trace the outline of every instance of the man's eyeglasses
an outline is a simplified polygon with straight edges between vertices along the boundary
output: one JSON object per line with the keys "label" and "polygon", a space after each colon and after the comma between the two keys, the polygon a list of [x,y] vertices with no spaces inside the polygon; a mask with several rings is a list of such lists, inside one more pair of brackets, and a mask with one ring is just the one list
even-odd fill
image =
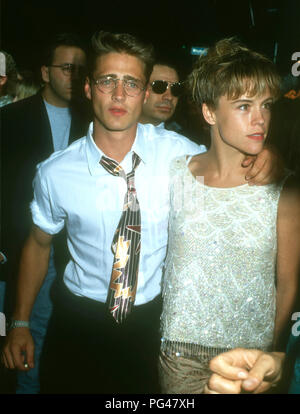
{"label": "man's eyeglasses", "polygon": [[173,83],[162,80],[156,80],[151,83],[152,91],[157,94],[164,94],[169,87],[171,91],[171,94],[175,97],[179,97],[183,92],[183,83],[179,82],[173,82]]}
{"label": "man's eyeglasses", "polygon": [[55,65],[47,65],[50,67],[57,67],[61,69],[65,75],[72,75],[76,73],[77,74],[83,75],[85,72],[85,67],[81,65],[77,65],[69,63],[65,63],[67,64]]}
{"label": "man's eyeglasses", "polygon": [[109,76],[104,76],[94,81],[98,90],[104,93],[110,93],[116,88],[119,81],[122,81],[124,91],[128,96],[135,97],[140,95],[145,89],[143,82],[137,79],[120,79]]}

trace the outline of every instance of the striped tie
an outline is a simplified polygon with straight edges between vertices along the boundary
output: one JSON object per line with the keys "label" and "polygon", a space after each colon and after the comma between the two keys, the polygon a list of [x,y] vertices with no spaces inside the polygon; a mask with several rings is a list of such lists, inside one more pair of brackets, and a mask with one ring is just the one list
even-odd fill
{"label": "striped tie", "polygon": [[127,184],[127,190],[124,201],[123,211],[112,242],[112,248],[114,255],[113,265],[110,284],[107,299],[107,303],[111,313],[114,318],[118,323],[122,323],[131,310],[134,303],[137,288],[137,284],[141,241],[141,215],[134,182],[135,170],[138,166],[141,160],[137,154],[133,153],[132,162],[132,171],[126,175],[122,167],[116,161],[102,156],[100,163],[108,172],[115,176],[119,176],[123,177]]}

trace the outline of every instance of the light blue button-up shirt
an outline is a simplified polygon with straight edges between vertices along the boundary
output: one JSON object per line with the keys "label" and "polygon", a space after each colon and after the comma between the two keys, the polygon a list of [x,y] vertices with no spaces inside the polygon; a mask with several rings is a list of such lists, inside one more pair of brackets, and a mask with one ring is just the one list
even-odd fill
{"label": "light blue button-up shirt", "polygon": [[[125,194],[127,190],[125,180],[121,177],[116,177],[107,172],[99,163],[103,153],[96,145],[92,137],[93,125],[91,123],[87,136],[76,141],[65,150],[54,153],[45,161],[39,165],[34,182],[34,201],[30,204],[34,223],[45,232],[49,234],[57,234],[66,224],[68,237],[68,246],[71,257],[64,274],[64,282],[74,294],[91,298],[102,302],[106,301],[113,263],[113,254],[111,248],[113,237],[121,216]],[[120,163],[127,174],[132,168],[132,150],[140,156],[141,162],[135,173],[135,180],[137,195],[140,204],[142,229],[141,238],[141,249],[137,291],[135,305],[147,303],[159,294],[163,265],[166,253],[169,206],[168,186],[169,180],[168,172],[170,161],[179,155],[200,153],[207,149],[203,146],[199,146],[186,138],[173,132],[147,124],[138,124],[136,137],[131,150]]]}

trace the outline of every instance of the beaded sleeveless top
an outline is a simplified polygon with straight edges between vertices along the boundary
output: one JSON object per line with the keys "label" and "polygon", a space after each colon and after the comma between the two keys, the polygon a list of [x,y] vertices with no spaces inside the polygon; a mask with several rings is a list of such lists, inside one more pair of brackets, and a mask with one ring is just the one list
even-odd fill
{"label": "beaded sleeveless top", "polygon": [[209,187],[199,180],[194,178],[187,165],[186,157],[181,157],[174,160],[170,166],[171,180],[170,196],[171,208],[169,222],[169,243],[163,283],[163,296],[164,304],[161,318],[162,348],[176,350],[176,344],[181,345],[178,349],[182,350],[185,343],[187,353],[193,353],[195,345],[225,349],[238,347],[270,349],[273,339],[276,305],[275,270],[276,264],[277,242],[276,226],[278,202],[283,183],[260,186],[251,186],[247,184],[231,188],[221,188]]}

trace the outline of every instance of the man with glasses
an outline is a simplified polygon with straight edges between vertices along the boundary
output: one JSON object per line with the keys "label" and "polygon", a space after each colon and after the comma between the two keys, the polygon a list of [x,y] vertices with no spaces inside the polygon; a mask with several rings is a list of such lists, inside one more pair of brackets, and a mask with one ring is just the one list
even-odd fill
{"label": "man with glasses", "polygon": [[144,103],[150,93],[147,87],[153,67],[152,48],[131,35],[100,32],[93,36],[85,92],[93,107],[93,120],[86,136],[74,143],[65,150],[53,155],[39,166],[34,182],[34,198],[31,207],[34,226],[22,252],[17,293],[17,305],[13,313],[13,319],[16,327],[9,332],[3,354],[5,367],[28,371],[34,366],[33,356],[34,348],[28,325],[32,304],[45,275],[53,237],[66,225],[70,260],[65,270],[64,278],[56,293],[53,311],[44,347],[41,369],[43,383],[42,393],[158,393],[157,362],[159,346],[160,286],[167,245],[167,235],[169,204],[168,190],[168,171],[171,160],[180,155],[200,153],[206,149],[173,132],[150,125],[138,124]]}
{"label": "man with glasses", "polygon": [[167,242],[168,201],[167,190],[168,165],[171,159],[181,154],[202,152],[204,148],[173,132],[138,123],[145,99],[148,95],[147,85],[153,68],[152,48],[130,35],[101,32],[92,38],[92,53],[88,62],[88,75],[84,90],[93,107],[93,119],[86,137],[75,142],[65,150],[55,154],[39,166],[34,185],[35,196],[32,206],[34,227],[24,247],[20,268],[16,308],[13,314],[15,325],[25,323],[23,328],[16,327],[9,332],[4,350],[5,366],[30,372],[33,365],[33,342],[26,324],[29,320],[31,305],[44,277],[53,237],[66,225],[70,257],[62,284],[57,287],[53,311],[45,343],[41,365],[42,393],[158,393],[157,360],[159,346],[160,284]]}
{"label": "man with glasses", "polygon": [[[149,96],[143,106],[143,110],[140,122],[144,124],[149,123],[162,128],[165,128],[165,123],[171,119],[175,112],[178,102],[180,96],[183,92],[183,84],[180,80],[178,70],[174,63],[169,60],[160,58],[156,60],[149,82]],[[175,131],[178,132],[179,125]]]}
{"label": "man with glasses", "polygon": [[[45,48],[41,68],[41,74],[44,86],[36,95],[2,108],[1,113],[1,136],[2,198],[3,202],[1,215],[2,237],[1,247],[8,261],[1,268],[12,286],[19,262],[19,254],[24,241],[29,234],[31,222],[29,210],[29,204],[33,197],[32,184],[37,164],[47,158],[52,152],[64,149],[71,142],[85,134],[88,126],[84,111],[76,109],[81,98],[79,92],[83,87],[86,61],[85,46],[83,42],[77,35],[65,33],[55,36]],[[35,368],[29,372],[19,372],[16,393],[39,393],[39,359],[46,330],[52,307],[50,296],[50,289],[58,270],[58,263],[54,264],[54,253],[52,247],[47,276],[36,300],[30,320],[31,332],[34,338],[36,350],[35,357]],[[62,238],[55,240],[57,245],[55,259],[64,260]],[[13,302],[12,287],[7,295],[7,302]]]}

